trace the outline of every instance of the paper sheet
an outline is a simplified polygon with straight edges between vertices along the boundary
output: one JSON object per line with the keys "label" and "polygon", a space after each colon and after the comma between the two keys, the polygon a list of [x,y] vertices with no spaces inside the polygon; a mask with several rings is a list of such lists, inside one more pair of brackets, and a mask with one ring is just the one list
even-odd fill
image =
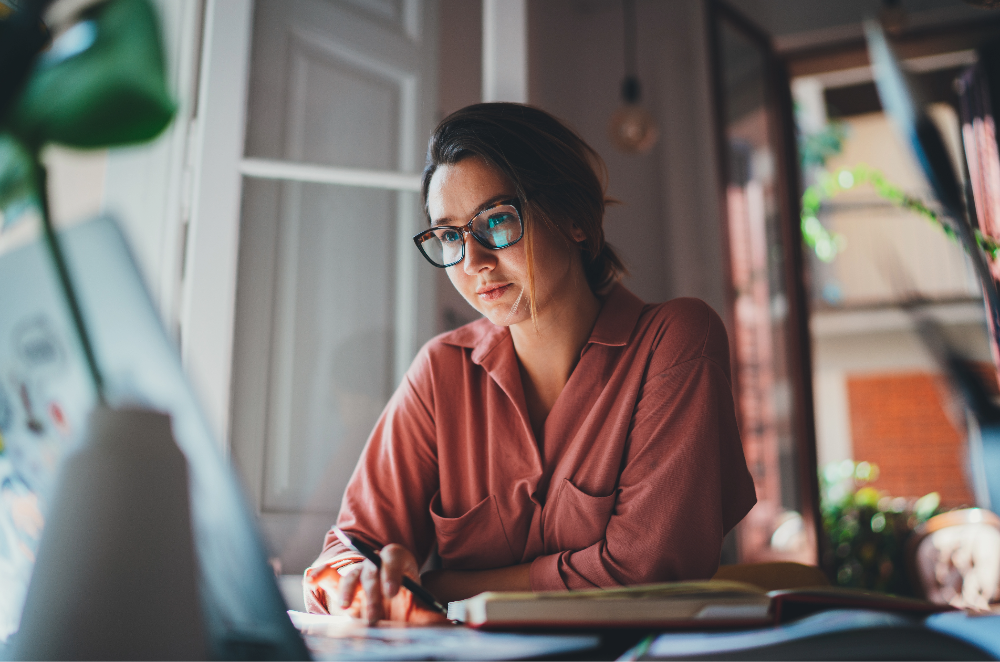
{"label": "paper sheet", "polygon": [[289,610],[290,619],[303,635],[315,659],[324,660],[493,660],[532,658],[595,648],[601,643],[597,635],[551,635],[479,632],[462,626],[440,626],[426,627],[391,624],[369,627],[365,622],[342,615],[316,615]]}

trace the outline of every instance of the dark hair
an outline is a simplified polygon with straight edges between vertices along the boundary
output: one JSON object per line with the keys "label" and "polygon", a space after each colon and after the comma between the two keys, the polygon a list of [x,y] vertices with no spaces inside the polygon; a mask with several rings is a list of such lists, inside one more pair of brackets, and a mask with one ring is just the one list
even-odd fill
{"label": "dark hair", "polygon": [[574,132],[550,114],[534,107],[511,103],[483,103],[469,106],[455,112],[443,119],[431,136],[422,181],[425,208],[430,181],[439,166],[455,164],[469,156],[479,156],[507,177],[514,185],[524,218],[530,301],[533,319],[535,315],[531,226],[539,219],[558,231],[567,241],[575,244],[570,232],[573,224],[582,230],[586,238],[580,244],[585,275],[592,290],[597,293],[626,273],[623,263],[604,237],[603,218],[606,205],[611,201],[605,197],[606,168],[600,156]]}

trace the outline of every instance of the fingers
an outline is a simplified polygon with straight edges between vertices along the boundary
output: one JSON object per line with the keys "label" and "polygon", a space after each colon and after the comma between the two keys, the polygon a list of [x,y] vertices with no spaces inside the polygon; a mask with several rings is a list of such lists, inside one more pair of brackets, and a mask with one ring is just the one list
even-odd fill
{"label": "fingers", "polygon": [[444,624],[449,622],[447,617],[433,610],[424,604],[411,592],[407,590],[400,590],[394,598],[388,602],[389,612],[389,620],[425,625]]}
{"label": "fingers", "polygon": [[304,576],[306,581],[312,586],[319,586],[323,583],[327,583],[332,580],[335,584],[339,575],[337,569],[332,565],[326,565],[318,567],[312,567],[307,569]]}
{"label": "fingers", "polygon": [[392,599],[398,594],[404,574],[419,583],[419,569],[413,556],[406,548],[398,544],[390,544],[383,548],[380,553],[382,561],[382,569],[381,576],[383,596],[387,599]]}
{"label": "fingers", "polygon": [[356,563],[346,569],[344,573],[339,579],[339,585],[335,593],[331,595],[335,595],[336,605],[328,605],[342,610],[349,610],[355,601],[360,587],[360,577],[362,570],[362,564]]}
{"label": "fingers", "polygon": [[[404,597],[399,594],[404,574],[419,582],[417,561],[406,548],[397,544],[389,544],[381,550],[380,555],[382,561],[380,570],[371,562],[365,561],[360,572],[360,582],[366,598],[365,617],[372,624],[385,618],[395,618],[392,614],[396,611],[395,602]],[[409,592],[406,592],[405,601],[409,601]]]}
{"label": "fingers", "polygon": [[385,617],[386,610],[384,608],[379,569],[371,562],[366,560],[361,566],[360,577],[360,582],[366,598],[365,612],[364,616],[370,624],[374,624]]}
{"label": "fingers", "polygon": [[343,568],[333,564],[307,569],[304,578],[304,582],[308,591],[331,613],[346,611],[352,616],[359,617],[364,606],[364,595],[361,590],[360,577],[362,567],[361,563],[354,563]]}
{"label": "fingers", "polygon": [[365,618],[371,625],[382,619],[399,620],[434,621],[439,617],[432,611],[425,612],[425,605],[415,600],[409,591],[401,591],[403,577],[407,576],[419,584],[419,568],[413,555],[403,545],[389,544],[380,551],[381,569],[369,561],[355,563],[339,570],[331,565],[311,569],[306,573],[305,580],[315,596],[326,605],[329,612],[345,611],[352,616]]}
{"label": "fingers", "polygon": [[312,595],[318,602],[326,608],[327,612],[337,611],[338,606],[336,597],[339,590],[338,585],[341,578],[335,567],[328,565],[307,569],[304,578],[304,584],[307,593]]}
{"label": "fingers", "polygon": [[391,544],[383,548],[380,554],[382,561],[382,570],[381,575],[383,595],[383,609],[388,619],[428,625],[448,622],[447,618],[422,603],[409,590],[401,590],[403,577],[408,577],[416,583],[420,585],[419,570],[415,557],[403,545]]}

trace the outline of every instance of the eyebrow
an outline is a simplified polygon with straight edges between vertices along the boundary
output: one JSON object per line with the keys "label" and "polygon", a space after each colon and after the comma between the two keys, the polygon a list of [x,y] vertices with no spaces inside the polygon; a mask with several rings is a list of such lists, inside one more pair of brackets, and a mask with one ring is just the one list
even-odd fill
{"label": "eyebrow", "polygon": [[[498,205],[498,203],[506,201],[515,200],[517,196],[510,194],[500,194],[489,199],[481,204],[469,220],[484,211]],[[431,226],[447,225],[453,220],[447,217],[431,220]],[[467,220],[462,223],[464,225],[470,221]]]}

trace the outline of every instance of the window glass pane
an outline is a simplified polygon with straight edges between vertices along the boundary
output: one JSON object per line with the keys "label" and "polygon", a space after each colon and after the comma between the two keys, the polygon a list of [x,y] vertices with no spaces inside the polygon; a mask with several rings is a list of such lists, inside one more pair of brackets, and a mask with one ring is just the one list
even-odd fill
{"label": "window glass pane", "polygon": [[399,229],[420,213],[416,194],[377,189],[246,179],[244,189],[233,396],[233,451],[243,473],[254,487],[264,526],[276,554],[293,566],[308,562],[317,554],[324,533],[334,521],[346,485],[369,434],[396,384],[394,375],[397,333],[401,323],[396,313]]}

